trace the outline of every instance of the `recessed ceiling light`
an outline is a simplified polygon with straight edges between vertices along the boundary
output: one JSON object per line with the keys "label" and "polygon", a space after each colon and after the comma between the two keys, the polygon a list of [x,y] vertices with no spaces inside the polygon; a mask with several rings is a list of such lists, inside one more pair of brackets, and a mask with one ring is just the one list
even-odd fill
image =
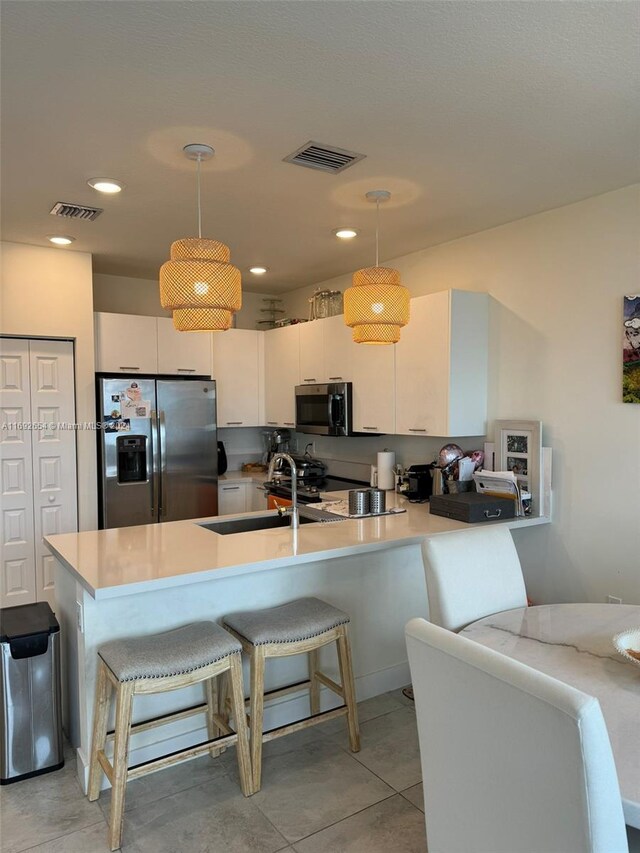
{"label": "recessed ceiling light", "polygon": [[57,245],[62,245],[60,246],[68,245],[75,241],[75,237],[60,235],[50,235],[46,237],[49,241]]}
{"label": "recessed ceiling light", "polygon": [[266,273],[268,268],[260,266],[254,266],[256,267],[251,267],[249,271],[254,274],[257,275],[262,275]]}
{"label": "recessed ceiling light", "polygon": [[124,185],[114,179],[102,177],[99,177],[88,180],[87,184],[100,192],[108,194],[113,194],[118,193],[123,189]]}
{"label": "recessed ceiling light", "polygon": [[344,240],[348,240],[352,239],[357,236],[357,231],[352,228],[337,228],[332,233],[338,238]]}

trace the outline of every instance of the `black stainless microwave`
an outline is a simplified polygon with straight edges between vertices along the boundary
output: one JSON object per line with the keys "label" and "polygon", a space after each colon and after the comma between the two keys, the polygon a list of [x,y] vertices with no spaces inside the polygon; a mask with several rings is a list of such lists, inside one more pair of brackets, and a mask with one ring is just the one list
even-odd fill
{"label": "black stainless microwave", "polygon": [[352,383],[337,383],[300,385],[295,387],[296,413],[296,431],[311,434],[337,436],[347,436],[352,434]]}

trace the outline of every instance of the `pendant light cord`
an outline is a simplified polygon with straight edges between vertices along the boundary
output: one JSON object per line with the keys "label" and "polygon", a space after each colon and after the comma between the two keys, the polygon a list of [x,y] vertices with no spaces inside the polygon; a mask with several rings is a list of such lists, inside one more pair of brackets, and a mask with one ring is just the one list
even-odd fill
{"label": "pendant light cord", "polygon": [[202,237],[201,220],[201,193],[200,178],[201,160],[201,156],[202,155],[198,154],[197,159],[197,199],[198,221],[198,236],[201,240]]}
{"label": "pendant light cord", "polygon": [[379,198],[376,198],[376,253],[375,266],[378,267],[379,265],[379,203],[380,205]]}

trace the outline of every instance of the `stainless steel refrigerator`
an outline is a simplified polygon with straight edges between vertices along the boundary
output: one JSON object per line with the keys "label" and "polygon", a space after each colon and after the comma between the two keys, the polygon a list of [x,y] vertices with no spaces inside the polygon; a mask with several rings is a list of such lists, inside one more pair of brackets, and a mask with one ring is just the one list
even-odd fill
{"label": "stainless steel refrigerator", "polygon": [[214,380],[189,378],[161,379],[122,375],[97,376],[97,383],[100,486],[99,521],[101,529],[218,515],[217,478],[216,389]]}

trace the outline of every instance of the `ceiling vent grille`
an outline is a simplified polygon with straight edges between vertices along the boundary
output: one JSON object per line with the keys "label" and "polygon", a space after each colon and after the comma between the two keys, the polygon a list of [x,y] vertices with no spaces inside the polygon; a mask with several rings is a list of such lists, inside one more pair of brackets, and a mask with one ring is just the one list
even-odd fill
{"label": "ceiling vent grille", "polygon": [[50,215],[71,219],[78,219],[88,221],[94,221],[103,211],[103,209],[70,203],[61,202],[57,202],[50,211]]}
{"label": "ceiling vent grille", "polygon": [[309,168],[317,169],[331,173],[336,174],[355,164],[366,157],[366,155],[312,141],[310,141],[291,154],[284,158],[284,162],[288,162]]}

